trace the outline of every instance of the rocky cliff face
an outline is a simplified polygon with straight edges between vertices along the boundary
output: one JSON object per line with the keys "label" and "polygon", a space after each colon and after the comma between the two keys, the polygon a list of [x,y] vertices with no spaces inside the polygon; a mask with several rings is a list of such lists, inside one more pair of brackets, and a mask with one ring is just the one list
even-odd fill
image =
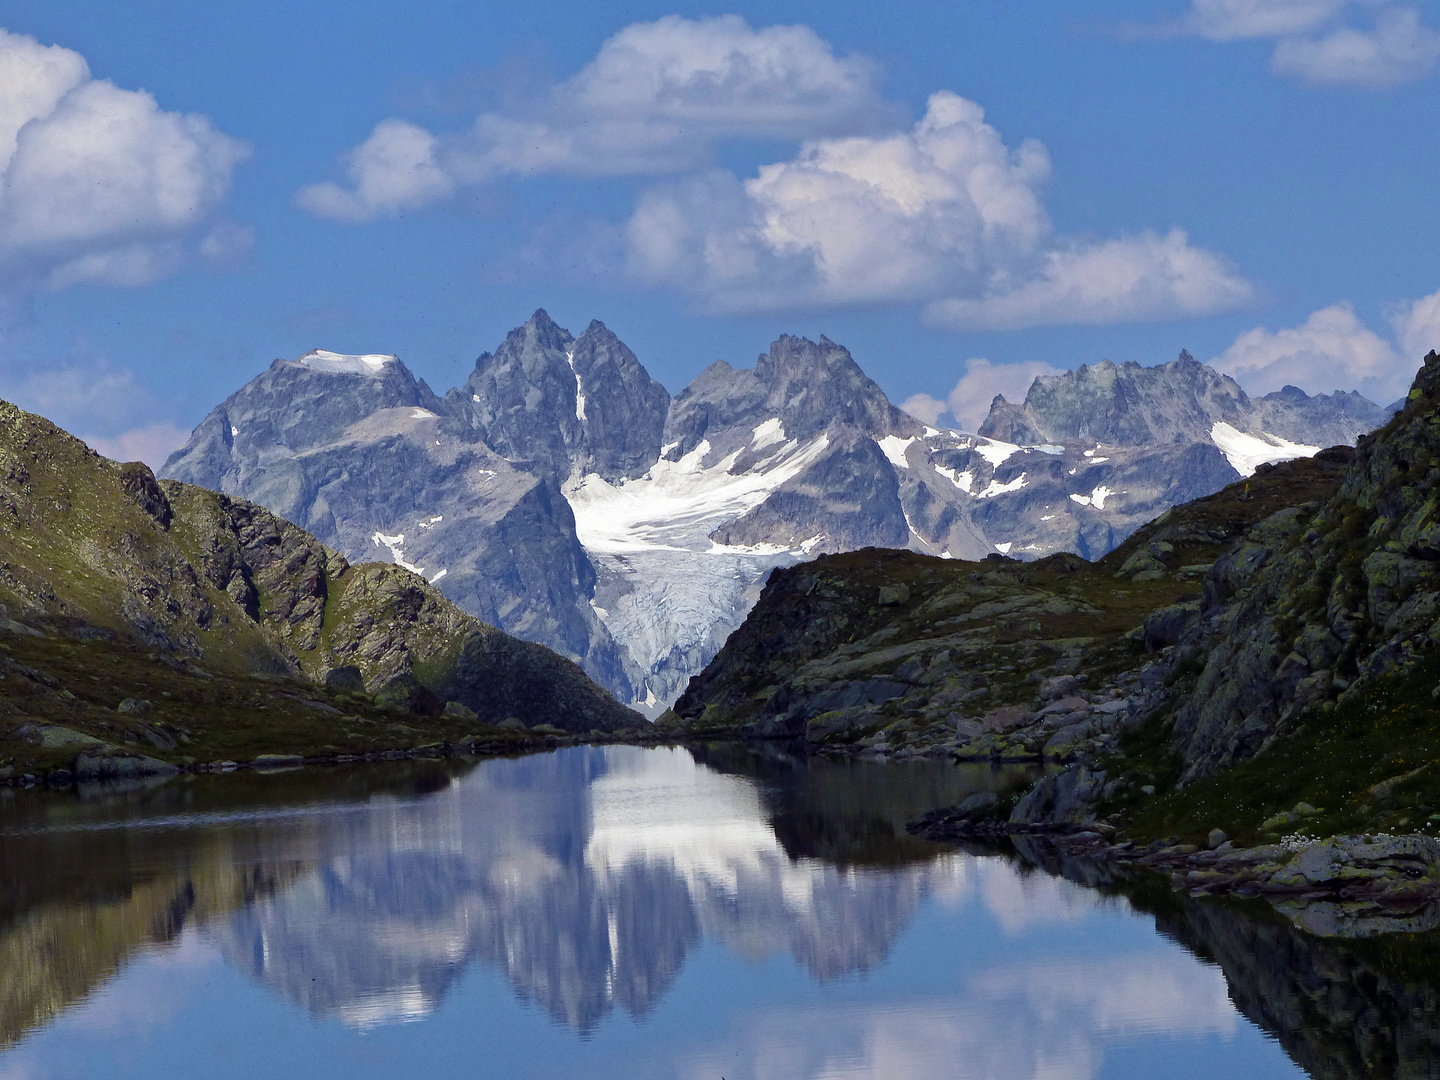
{"label": "rocky cliff face", "polygon": [[[0,689],[0,738],[72,755],[109,755],[119,741],[139,737],[157,752],[174,751],[199,728],[216,727],[218,739],[261,737],[255,716],[284,700],[309,717],[292,725],[320,744],[342,745],[386,703],[420,716],[437,716],[447,699],[465,707],[460,713],[495,724],[516,715],[582,731],[613,728],[638,719],[588,680],[576,666],[538,645],[517,641],[463,613],[415,573],[390,564],[354,565],[311,535],[263,507],[177,481],[157,481],[144,465],[111,463],[40,418],[0,402],[0,664],[14,674]],[[348,704],[371,716],[349,716],[329,698],[341,689],[367,695]]]}
{"label": "rocky cliff face", "polygon": [[1156,368],[1105,363],[1036,382],[1022,407],[997,399],[979,436],[929,428],[894,407],[842,346],[783,335],[749,370],[716,362],[672,401],[626,346],[598,321],[576,338],[540,311],[479,360],[465,384],[438,398],[392,357],[341,357],[323,352],[277,364],[214,411],[164,473],[260,502],[306,527],[350,557],[387,557],[422,574],[470,613],[576,660],[615,694],[654,715],[662,710],[740,624],[770,570],[824,553],[879,545],[966,560],[997,552],[1031,560],[1064,551],[1098,559],[1167,507],[1212,493],[1260,465],[1351,440],[1384,414],[1357,395],[1307,396],[1292,388],[1253,402],[1233,381],[1187,356]]}

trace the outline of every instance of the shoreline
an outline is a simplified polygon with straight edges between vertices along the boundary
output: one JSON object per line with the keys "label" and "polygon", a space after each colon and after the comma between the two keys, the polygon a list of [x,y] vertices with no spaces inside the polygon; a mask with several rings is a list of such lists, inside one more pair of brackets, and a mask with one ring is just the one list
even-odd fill
{"label": "shoreline", "polygon": [[1275,843],[1240,848],[1221,835],[1213,848],[1181,843],[1174,837],[1139,845],[1129,840],[1116,840],[1116,829],[1105,825],[1012,824],[1008,822],[969,822],[953,817],[955,808],[941,808],[909,822],[906,829],[914,836],[940,843],[1014,848],[1016,840],[1045,843],[1066,856],[1101,865],[1136,867],[1169,877],[1171,889],[1196,897],[1221,896],[1263,900],[1302,929],[1318,937],[1360,938],[1393,933],[1421,933],[1440,927],[1440,839],[1420,834],[1362,833],[1324,837],[1288,836]]}

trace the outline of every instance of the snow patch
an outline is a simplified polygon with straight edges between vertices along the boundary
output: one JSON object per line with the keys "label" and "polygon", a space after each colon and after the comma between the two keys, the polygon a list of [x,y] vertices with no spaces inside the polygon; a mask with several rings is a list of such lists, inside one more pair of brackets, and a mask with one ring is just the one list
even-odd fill
{"label": "snow patch", "polygon": [[1024,449],[1043,453],[1052,456],[1061,456],[1064,452],[1064,447],[1052,444],[1041,444],[1035,446],[1025,447]]}
{"label": "snow patch", "polygon": [[1096,456],[1097,452],[1100,448],[1098,444],[1095,449],[1085,451],[1084,455],[1087,459],[1091,459],[1091,463],[1097,464],[1111,460],[1107,457],[1103,456]]}
{"label": "snow patch", "polygon": [[448,568],[442,568],[439,572],[429,579],[429,583],[433,585],[444,577],[445,577],[448,572]]}
{"label": "snow patch", "polygon": [[1012,481],[1004,483],[992,479],[989,485],[982,491],[976,493],[976,498],[992,498],[1002,494],[1019,490],[1025,486],[1026,473],[1022,473]]}
{"label": "snow patch", "polygon": [[583,392],[583,385],[574,362],[574,355],[575,347],[573,344],[564,354],[576,380],[576,413],[577,419],[583,422],[586,418],[586,398]]}
{"label": "snow patch", "polygon": [[238,436],[239,432],[238,427],[232,425],[230,430],[231,432],[232,438]]}
{"label": "snow patch", "polygon": [[782,421],[778,418],[772,418],[754,428],[751,446],[751,450],[759,450],[778,443],[783,443],[786,439]]}
{"label": "snow patch", "polygon": [[966,470],[962,472],[953,469],[935,465],[935,471],[940,475],[950,480],[957,488],[967,493],[971,493],[974,480],[973,470]]}
{"label": "snow patch", "polygon": [[998,551],[1003,554],[1008,554],[1013,546],[1013,542],[997,543],[995,546]]}
{"label": "snow patch", "polygon": [[1021,450],[1020,446],[986,438],[985,445],[976,445],[975,450],[990,463],[992,467],[997,467],[1011,456]]}
{"label": "snow patch", "polygon": [[906,449],[917,440],[913,437],[903,438],[889,435],[877,440],[877,444],[889,461],[897,468],[906,470],[910,467],[905,455]]}
{"label": "snow patch", "polygon": [[478,394],[472,394],[472,401],[478,403],[482,400],[481,399]]}
{"label": "snow patch", "polygon": [[429,410],[422,407],[414,407],[411,412],[410,419],[417,419],[434,418],[437,414]]}
{"label": "snow patch", "polygon": [[1261,464],[1285,461],[1301,457],[1308,457],[1318,453],[1321,447],[1295,443],[1265,432],[1259,437],[1241,432],[1223,421],[1214,423],[1211,432],[1211,439],[1225,455],[1237,472],[1244,476],[1252,475]]}
{"label": "snow patch", "polygon": [[403,549],[406,534],[385,534],[378,531],[373,534],[372,539],[374,545],[378,547],[383,546],[388,549],[393,560],[396,564],[423,577],[425,573],[424,568],[405,561]]}
{"label": "snow patch", "polygon": [[373,375],[382,371],[386,365],[398,361],[398,356],[391,354],[341,354],[325,350],[317,349],[304,354],[295,362],[311,369],[325,373],[338,373]]}
{"label": "snow patch", "polygon": [[419,529],[426,530],[432,528],[437,523],[443,520],[443,515],[438,515],[428,519],[428,520],[419,522],[417,526]]}
{"label": "snow patch", "polygon": [[1095,487],[1088,496],[1076,494],[1071,494],[1068,498],[1080,505],[1092,506],[1098,510],[1103,509],[1106,500],[1112,496],[1123,493],[1118,491],[1110,489],[1103,485]]}
{"label": "snow patch", "polygon": [[643,477],[612,485],[597,474],[588,474],[565,493],[575,515],[577,536],[589,552],[620,554],[651,550],[711,552],[710,532],[759,506],[773,492],[819,459],[830,443],[827,434],[803,444],[791,439],[757,467],[737,474],[731,472],[740,452],[736,451],[708,467],[703,464],[712,447],[707,439],[676,461],[659,460]]}

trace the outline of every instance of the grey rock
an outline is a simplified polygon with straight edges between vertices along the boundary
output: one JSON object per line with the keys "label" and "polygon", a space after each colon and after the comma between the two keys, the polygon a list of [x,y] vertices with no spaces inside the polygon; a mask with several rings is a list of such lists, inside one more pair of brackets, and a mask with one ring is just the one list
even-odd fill
{"label": "grey rock", "polygon": [[99,779],[126,779],[140,776],[168,774],[178,772],[177,766],[147,756],[108,750],[82,751],[75,759],[73,772],[76,777]]}
{"label": "grey rock", "polygon": [[1017,802],[1009,820],[1015,824],[1088,824],[1094,821],[1093,804],[1104,788],[1106,777],[1104,771],[1092,771],[1088,765],[1075,765],[1059,773],[1044,777],[1024,796]]}
{"label": "grey rock", "polygon": [[1042,681],[1039,695],[1042,701],[1051,701],[1071,695],[1081,687],[1081,681],[1073,675],[1058,675]]}
{"label": "grey rock", "polygon": [[1061,759],[1072,753],[1092,735],[1092,726],[1086,722],[1061,728],[1045,744],[1043,750],[1044,756],[1048,758]]}

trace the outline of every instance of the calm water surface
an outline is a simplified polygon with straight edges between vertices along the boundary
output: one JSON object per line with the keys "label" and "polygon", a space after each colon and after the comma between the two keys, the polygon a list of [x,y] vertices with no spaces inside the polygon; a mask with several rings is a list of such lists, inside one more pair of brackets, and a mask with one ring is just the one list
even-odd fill
{"label": "calm water surface", "polygon": [[791,1078],[1033,1078],[1431,1075],[1435,992],[1391,973],[1384,958],[1305,938],[1275,917],[1172,895],[1167,887],[1077,884],[1085,868],[953,851],[908,838],[902,824],[922,810],[1016,781],[1017,773],[931,763],[830,763],[747,749],[581,748],[475,765],[445,762],[182,779],[137,792],[8,793],[0,801],[0,1080],[109,1077],[529,1077],[784,1080]]}

